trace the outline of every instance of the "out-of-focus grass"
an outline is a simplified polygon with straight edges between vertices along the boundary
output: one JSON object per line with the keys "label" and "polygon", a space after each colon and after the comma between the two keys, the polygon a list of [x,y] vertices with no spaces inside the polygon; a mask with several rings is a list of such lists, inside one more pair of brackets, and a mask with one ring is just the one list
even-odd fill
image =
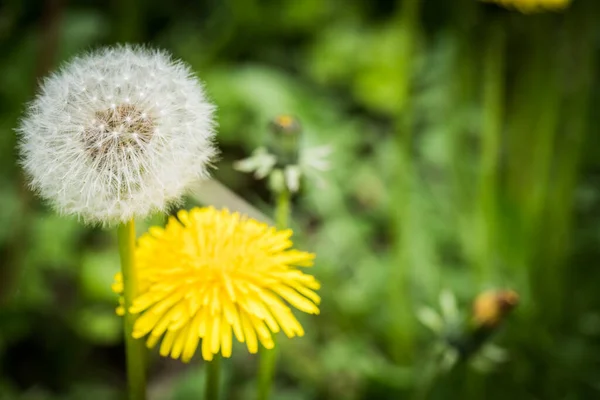
{"label": "out-of-focus grass", "polygon": [[[233,0],[225,2],[130,2],[110,8],[74,0],[51,14],[60,28],[52,65],[92,46],[123,40],[143,41],[168,48],[195,68],[219,109],[221,160],[214,175],[262,209],[271,201],[265,186],[232,169],[232,162],[248,155],[265,138],[267,121],[281,112],[293,114],[302,121],[307,145],[329,144],[335,149],[325,189],[308,186],[295,202],[293,225],[305,246],[319,255],[315,273],[322,282],[322,316],[300,318],[308,333],[301,340],[283,341],[274,399],[392,399],[427,392],[431,398],[594,398],[598,396],[600,317],[596,284],[600,214],[597,168],[599,156],[594,109],[598,107],[596,57],[600,4],[593,0],[578,0],[564,13],[524,15],[469,0],[376,2],[311,1],[274,3]],[[16,161],[14,126],[33,89],[47,40],[43,12],[28,2],[10,1],[0,6],[0,168],[0,399],[116,398],[123,387],[123,350],[109,282],[117,267],[115,234],[82,226],[75,221],[58,216],[29,194]],[[455,293],[464,312],[479,291],[493,288],[511,287],[521,294],[521,304],[493,340],[507,350],[510,360],[485,373],[462,364],[428,382],[422,376],[437,367],[429,354],[437,339],[416,321],[416,310],[423,306],[435,306],[443,287]],[[152,391],[162,398],[187,398],[202,393],[201,361],[187,368],[153,356],[151,369]],[[256,358],[238,355],[226,363],[227,398],[246,399],[253,393]]]}

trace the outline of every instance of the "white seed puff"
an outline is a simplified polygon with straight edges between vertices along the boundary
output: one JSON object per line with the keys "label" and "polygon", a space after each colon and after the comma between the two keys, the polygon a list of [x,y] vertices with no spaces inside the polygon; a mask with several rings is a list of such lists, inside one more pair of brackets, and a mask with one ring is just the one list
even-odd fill
{"label": "white seed puff", "polygon": [[151,212],[161,210],[179,199],[189,184],[208,175],[207,166],[215,155],[213,114],[215,108],[207,99],[202,86],[187,65],[172,59],[167,52],[140,47],[121,46],[102,49],[74,59],[42,83],[39,94],[30,105],[19,129],[21,161],[34,189],[61,213],[77,215],[86,222],[105,225],[145,216]]}

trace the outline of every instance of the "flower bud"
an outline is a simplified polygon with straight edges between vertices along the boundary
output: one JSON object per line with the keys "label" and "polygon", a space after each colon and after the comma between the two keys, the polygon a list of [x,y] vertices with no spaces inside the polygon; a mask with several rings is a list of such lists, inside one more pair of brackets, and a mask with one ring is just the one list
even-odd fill
{"label": "flower bud", "polygon": [[299,163],[300,151],[300,142],[302,130],[299,120],[287,115],[282,115],[275,118],[270,124],[270,133],[267,142],[267,148],[269,152],[275,155],[277,159],[277,167],[284,168],[290,165],[296,165]]}
{"label": "flower bud", "polygon": [[473,321],[476,327],[496,328],[511,311],[518,305],[519,297],[517,293],[511,290],[501,290],[497,291],[494,290],[481,293],[476,298],[473,304]]}

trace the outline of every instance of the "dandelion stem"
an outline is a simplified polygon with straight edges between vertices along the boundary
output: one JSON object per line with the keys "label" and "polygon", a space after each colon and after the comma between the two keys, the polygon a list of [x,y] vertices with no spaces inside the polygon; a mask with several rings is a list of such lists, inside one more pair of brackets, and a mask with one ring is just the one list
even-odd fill
{"label": "dandelion stem", "polygon": [[275,213],[275,221],[277,229],[286,229],[288,226],[288,220],[290,212],[290,192],[287,190],[283,190],[278,195]]}
{"label": "dandelion stem", "polygon": [[498,172],[500,139],[503,127],[504,113],[504,85],[505,73],[504,69],[505,57],[505,35],[504,28],[500,21],[495,21],[490,28],[484,61],[484,69],[483,98],[484,104],[481,153],[481,170],[479,188],[478,227],[482,230],[481,234],[484,240],[479,256],[475,262],[477,277],[480,284],[486,284],[492,277],[492,264],[495,260],[497,221]]}
{"label": "dandelion stem", "polygon": [[212,361],[206,363],[206,372],[205,395],[205,400],[219,400],[220,373],[221,358],[220,354],[215,354],[215,355]]}
{"label": "dandelion stem", "polygon": [[396,118],[397,137],[398,165],[394,178],[394,200],[391,212],[392,220],[393,250],[394,260],[391,264],[388,282],[388,294],[390,321],[388,332],[390,354],[395,363],[406,364],[411,362],[414,337],[414,319],[410,293],[412,270],[416,266],[413,233],[415,226],[420,226],[415,221],[414,201],[410,196],[416,181],[414,180],[412,155],[413,137],[412,130],[414,106],[410,100],[410,93],[412,82],[416,45],[420,32],[421,0],[410,0],[400,2],[398,22],[402,28],[399,45],[402,50],[398,63],[397,73],[400,80],[396,88],[401,94],[402,100],[398,106]]}
{"label": "dandelion stem", "polygon": [[131,306],[137,291],[137,283],[135,274],[133,253],[135,246],[135,223],[133,219],[128,222],[119,225],[118,230],[119,251],[121,260],[121,265],[123,280],[123,288],[124,306],[126,311],[124,321],[124,327],[126,350],[126,358],[128,389],[128,400],[143,400],[146,398],[145,379],[145,351],[144,344],[138,339],[134,339],[132,334],[135,317],[127,311]]}
{"label": "dandelion stem", "polygon": [[257,400],[267,400],[269,399],[273,382],[274,372],[278,354],[275,335],[273,335],[273,340],[275,343],[274,349],[261,348],[259,364],[258,389]]}
{"label": "dandelion stem", "polygon": [[[271,349],[261,348],[259,363],[258,385],[257,400],[268,400],[270,396],[278,353],[277,349],[276,336],[273,334],[274,347]],[[278,194],[275,212],[275,220],[277,229],[283,229],[287,228],[290,211],[291,196],[289,190],[285,189]]]}

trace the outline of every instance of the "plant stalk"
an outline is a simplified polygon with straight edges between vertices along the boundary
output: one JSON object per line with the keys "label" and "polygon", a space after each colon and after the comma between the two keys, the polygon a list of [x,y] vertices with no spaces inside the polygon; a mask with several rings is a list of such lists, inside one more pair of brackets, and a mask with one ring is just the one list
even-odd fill
{"label": "plant stalk", "polygon": [[128,400],[146,400],[145,357],[145,347],[142,341],[138,339],[134,339],[132,335],[135,316],[128,312],[137,293],[137,279],[134,264],[135,236],[135,223],[133,219],[128,222],[118,226],[118,235],[119,249],[123,282],[123,292],[125,312],[124,321],[124,328],[126,351],[126,361],[128,392]]}
{"label": "plant stalk", "polygon": [[481,148],[481,169],[479,187],[478,227],[483,240],[475,263],[477,275],[479,285],[484,285],[492,279],[493,264],[496,260],[496,237],[498,229],[498,217],[497,202],[499,178],[498,173],[500,146],[504,117],[505,51],[506,41],[504,29],[501,21],[493,21],[489,29],[483,70],[483,101],[484,105]]}
{"label": "plant stalk", "polygon": [[221,371],[221,355],[216,353],[212,361],[206,363],[206,372],[205,395],[205,400],[218,400],[219,398],[220,379]]}
{"label": "plant stalk", "polygon": [[278,195],[276,207],[275,212],[275,221],[277,229],[288,229],[288,221],[290,212],[291,204],[291,195],[289,191],[285,189]]}
{"label": "plant stalk", "polygon": [[[274,374],[278,353],[277,344],[275,335],[273,335],[273,340],[275,344],[274,349],[261,348],[260,353],[259,366],[258,383],[257,400],[268,400],[270,396],[274,378]],[[277,229],[287,229],[291,205],[291,194],[286,188],[278,194],[275,212],[275,220]]]}
{"label": "plant stalk", "polygon": [[420,32],[421,0],[408,0],[399,2],[397,18],[402,30],[400,45],[402,49],[397,69],[400,80],[397,89],[402,95],[402,101],[398,106],[396,117],[398,164],[393,179],[395,189],[393,193],[394,200],[391,212],[392,218],[392,232],[394,243],[392,251],[394,259],[391,264],[388,286],[388,295],[390,318],[388,333],[389,347],[392,360],[399,364],[409,364],[413,356],[414,324],[412,298],[410,291],[415,254],[410,235],[414,224],[414,206],[411,192],[415,183],[413,173],[412,147],[413,137],[412,131],[414,106],[410,100],[410,94],[413,77],[415,51]]}

